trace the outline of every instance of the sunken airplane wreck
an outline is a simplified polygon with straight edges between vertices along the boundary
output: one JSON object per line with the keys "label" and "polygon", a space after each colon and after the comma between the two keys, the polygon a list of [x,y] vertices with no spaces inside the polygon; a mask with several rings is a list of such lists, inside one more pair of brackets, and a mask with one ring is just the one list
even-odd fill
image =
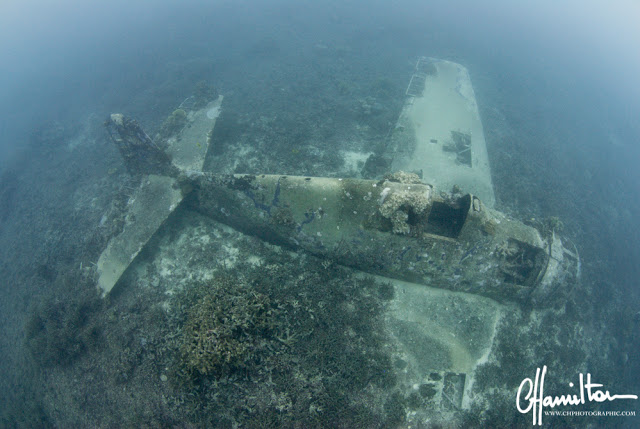
{"label": "sunken airplane wreck", "polygon": [[[158,148],[135,121],[118,114],[111,115],[106,124],[131,173],[148,175],[138,193],[132,211],[151,211],[155,213],[138,213],[145,225],[129,225],[120,238],[113,241],[99,260],[100,286],[106,294],[113,288],[126,267],[168,215],[183,201],[198,211],[243,232],[276,244],[303,250],[367,272],[456,291],[483,295],[499,300],[532,301],[539,304],[561,292],[577,271],[578,259],[576,250],[567,250],[553,230],[542,232],[512,219],[491,208],[494,198],[482,132],[471,88],[456,80],[456,96],[462,100],[461,106],[444,106],[449,112],[439,112],[441,104],[433,102],[443,96],[427,94],[426,80],[435,80],[433,67],[445,68],[453,63],[429,61],[424,67],[420,63],[408,89],[408,101],[400,117],[397,134],[416,134],[407,139],[403,136],[395,138],[397,158],[392,162],[396,174],[387,174],[382,180],[372,180],[270,175],[221,175],[201,171],[205,153],[194,141],[208,141],[197,132],[208,134],[221,107],[221,98],[192,116],[192,124],[179,139],[180,145],[167,155]],[[411,124],[425,117],[419,134]],[[416,174],[402,171],[420,171],[427,184]]]}
{"label": "sunken airplane wreck", "polygon": [[552,226],[541,231],[511,218],[493,208],[495,199],[481,121],[467,70],[459,64],[431,58],[420,58],[406,92],[406,101],[383,154],[372,155],[364,168],[383,165],[377,180],[276,175],[223,175],[202,171],[211,132],[221,108],[221,96],[202,109],[188,112],[188,123],[165,151],[157,147],[135,120],[113,113],[105,124],[130,173],[144,177],[129,203],[125,229],[111,240],[97,263],[98,283],[104,296],[110,292],[150,239],[181,203],[241,232],[296,251],[305,251],[357,270],[385,278],[404,293],[397,294],[387,316],[389,330],[410,366],[406,371],[407,383],[420,382],[425,373],[441,373],[439,384],[440,399],[457,409],[469,407],[474,368],[488,356],[501,312],[510,305],[544,306],[559,302],[578,279],[581,263],[576,249],[561,239]]}

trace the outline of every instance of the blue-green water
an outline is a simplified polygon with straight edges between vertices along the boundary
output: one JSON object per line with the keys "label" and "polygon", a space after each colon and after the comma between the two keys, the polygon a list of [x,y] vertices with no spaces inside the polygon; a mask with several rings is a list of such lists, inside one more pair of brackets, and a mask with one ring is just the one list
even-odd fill
{"label": "blue-green water", "polygon": [[[578,372],[590,372],[617,393],[640,393],[639,319],[640,184],[640,87],[634,77],[640,74],[640,58],[634,48],[640,38],[633,19],[640,12],[633,2],[618,2],[610,7],[575,4],[520,5],[462,2],[290,2],[286,1],[188,2],[65,2],[53,6],[34,1],[1,5],[0,72],[0,176],[0,315],[4,332],[0,340],[0,422],[7,426],[65,426],[76,420],[88,425],[116,425],[139,421],[155,426],[181,421],[167,410],[141,409],[139,420],[120,417],[116,393],[101,401],[71,393],[73,383],[58,383],[59,378],[90,386],[97,375],[77,372],[77,362],[117,346],[107,340],[98,321],[95,347],[73,340],[51,341],[63,350],[64,365],[44,364],[33,358],[27,329],[34,313],[51,311],[52,301],[63,311],[74,282],[86,284],[69,274],[96,261],[108,238],[118,228],[101,225],[102,217],[126,203],[123,192],[128,185],[119,156],[101,127],[109,112],[122,112],[135,118],[151,133],[204,79],[226,96],[221,123],[228,142],[252,146],[261,157],[252,164],[233,163],[231,149],[222,146],[208,161],[209,168],[240,172],[330,175],[340,168],[340,160],[328,155],[344,148],[366,150],[379,144],[397,117],[416,56],[425,55],[459,62],[469,69],[483,122],[499,209],[523,220],[558,216],[582,255],[583,277],[557,330],[572,339],[579,329],[582,354],[563,357],[577,373],[565,376],[574,381]],[[77,320],[49,314],[58,324],[77,323],[70,335],[93,335],[84,319],[112,308],[87,297]],[[637,418],[613,417],[592,422],[616,426],[637,424]],[[84,400],[97,409],[96,420],[76,418]],[[612,403],[608,409],[636,409],[638,402]],[[565,421],[569,425],[588,424],[589,416]],[[363,114],[363,101],[378,107]],[[154,414],[171,415],[164,421],[149,419]],[[64,396],[75,405],[60,409]],[[528,418],[515,415],[514,421],[528,425]],[[121,390],[131,373],[114,385]],[[299,150],[310,156],[296,159]]]}

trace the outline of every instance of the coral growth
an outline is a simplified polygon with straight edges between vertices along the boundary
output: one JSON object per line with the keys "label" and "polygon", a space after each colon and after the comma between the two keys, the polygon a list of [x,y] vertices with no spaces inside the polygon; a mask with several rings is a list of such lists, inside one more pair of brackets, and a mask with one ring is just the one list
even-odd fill
{"label": "coral growth", "polygon": [[411,228],[412,218],[425,215],[430,204],[430,193],[408,189],[407,190],[388,192],[382,200],[378,211],[382,217],[391,221],[393,233],[407,235],[411,233]]}
{"label": "coral growth", "polygon": [[248,290],[245,285],[229,277],[223,277],[211,286],[211,292],[202,298],[191,311],[183,332],[183,344],[181,350],[181,361],[187,373],[194,376],[220,375],[246,367],[249,362],[257,357],[266,338],[271,337],[275,324],[275,317],[278,312],[271,304],[270,299],[265,295]]}
{"label": "coral growth", "polygon": [[386,336],[381,324],[386,303],[395,293],[392,285],[379,283],[371,277],[352,276],[336,264],[323,264],[321,260],[293,257],[285,253],[261,254],[266,258],[258,268],[246,265],[225,271],[207,283],[194,284],[178,295],[172,305],[176,310],[176,327],[181,333],[171,377],[188,416],[198,426],[220,426],[220,422],[229,422],[228,426],[251,427],[376,427],[376,421],[386,420],[384,402],[376,397],[395,390],[396,380]]}
{"label": "coral growth", "polygon": [[390,173],[385,175],[384,179],[390,182],[400,183],[405,184],[425,184],[421,180],[418,174],[413,173],[409,173],[402,171],[396,171],[398,172]]}

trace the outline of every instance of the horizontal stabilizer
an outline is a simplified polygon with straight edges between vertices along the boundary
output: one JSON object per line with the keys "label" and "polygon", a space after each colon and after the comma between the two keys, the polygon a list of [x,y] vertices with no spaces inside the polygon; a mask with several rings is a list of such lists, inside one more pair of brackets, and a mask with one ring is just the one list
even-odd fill
{"label": "horizontal stabilizer", "polygon": [[157,230],[180,203],[183,197],[175,179],[163,176],[149,175],[141,184],[129,201],[126,223],[122,232],[111,240],[97,262],[98,283],[103,295],[109,294],[127,268]]}

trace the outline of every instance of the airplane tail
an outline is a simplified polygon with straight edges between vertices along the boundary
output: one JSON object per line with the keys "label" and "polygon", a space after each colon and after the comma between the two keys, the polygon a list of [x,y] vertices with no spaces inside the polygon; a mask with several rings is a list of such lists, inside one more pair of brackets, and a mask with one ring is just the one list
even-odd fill
{"label": "airplane tail", "polygon": [[137,175],[154,174],[158,175],[176,177],[179,172],[178,168],[173,165],[168,155],[158,147],[148,135],[144,131],[137,121],[118,113],[110,114],[110,116],[105,123],[108,132],[112,140],[117,147],[122,157],[128,172],[133,175]]}

